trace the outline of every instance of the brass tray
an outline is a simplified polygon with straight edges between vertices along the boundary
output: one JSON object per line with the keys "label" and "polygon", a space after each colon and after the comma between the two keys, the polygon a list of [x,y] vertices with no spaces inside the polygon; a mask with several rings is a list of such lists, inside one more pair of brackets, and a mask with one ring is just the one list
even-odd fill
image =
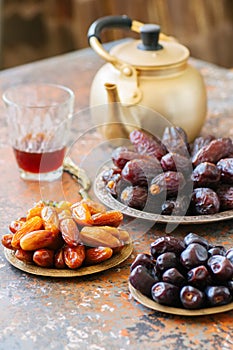
{"label": "brass tray", "polygon": [[21,261],[14,256],[14,251],[6,248],[4,248],[4,253],[6,258],[10,264],[19,269],[25,272],[32,274],[41,276],[54,277],[71,277],[84,276],[96,273],[107,270],[118,265],[123,262],[129,257],[133,250],[133,244],[131,243],[124,246],[122,250],[118,253],[113,255],[110,259],[98,264],[90,266],[85,266],[74,270],[70,269],[43,268],[32,264],[28,264]]}
{"label": "brass tray", "polygon": [[160,223],[181,224],[185,225],[192,224],[200,224],[209,223],[226,220],[233,219],[233,210],[224,211],[216,214],[208,215],[184,216],[165,215],[155,214],[131,208],[125,205],[117,200],[106,190],[104,182],[102,180],[102,176],[103,170],[96,177],[94,183],[94,190],[95,194],[100,201],[104,204],[112,209],[121,211],[125,215],[132,217]]}
{"label": "brass tray", "polygon": [[213,307],[198,309],[193,310],[189,309],[171,307],[162,305],[156,302],[144,295],[138,291],[129,283],[129,290],[134,299],[136,300],[141,304],[147,307],[156,311],[172,314],[176,315],[187,316],[202,316],[220,313],[232,310],[233,308],[233,302],[229,303],[229,304],[216,307]]}

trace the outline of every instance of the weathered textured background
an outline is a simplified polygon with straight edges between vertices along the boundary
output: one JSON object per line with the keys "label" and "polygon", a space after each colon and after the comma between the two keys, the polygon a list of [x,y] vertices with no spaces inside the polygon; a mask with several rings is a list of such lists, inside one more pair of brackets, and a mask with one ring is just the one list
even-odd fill
{"label": "weathered textured background", "polygon": [[[192,56],[212,62],[228,68],[233,66],[233,52],[232,48],[233,36],[233,0],[227,0],[97,0],[0,0],[1,8],[1,69],[64,53],[88,46],[86,35],[88,28],[93,21],[102,16],[126,14],[132,18],[144,22],[159,23],[164,33],[177,37],[180,42],[188,46],[191,52]],[[118,30],[110,30],[103,34],[103,41],[108,41],[131,35],[131,33]]]}

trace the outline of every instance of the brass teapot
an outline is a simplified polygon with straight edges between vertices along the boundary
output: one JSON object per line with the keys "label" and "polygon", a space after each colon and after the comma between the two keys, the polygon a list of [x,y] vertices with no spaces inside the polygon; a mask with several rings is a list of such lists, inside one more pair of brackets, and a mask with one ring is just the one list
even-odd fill
{"label": "brass teapot", "polygon": [[[97,73],[92,83],[90,94],[90,106],[103,105],[113,101],[112,96],[117,96],[116,102],[120,101],[121,106],[128,110],[123,118],[123,122],[136,122],[139,127],[143,127],[142,123],[147,117],[136,114],[144,109],[132,109],[136,106],[144,106],[157,112],[168,120],[172,125],[182,127],[187,133],[189,141],[193,140],[200,132],[205,120],[207,107],[206,89],[203,78],[197,69],[190,65],[188,61],[190,54],[188,49],[173,38],[160,33],[160,26],[153,24],[145,24],[131,19],[127,16],[109,16],[98,19],[90,27],[88,33],[89,44],[98,55],[103,58],[106,62]],[[133,39],[127,40],[115,46],[108,53],[101,43],[101,33],[103,29],[114,27],[126,28],[141,34],[141,39]],[[149,129],[156,127],[152,119],[150,119]],[[115,121],[119,121],[119,116],[115,115]],[[116,88],[118,93],[111,94]],[[132,120],[128,120],[130,114]]]}

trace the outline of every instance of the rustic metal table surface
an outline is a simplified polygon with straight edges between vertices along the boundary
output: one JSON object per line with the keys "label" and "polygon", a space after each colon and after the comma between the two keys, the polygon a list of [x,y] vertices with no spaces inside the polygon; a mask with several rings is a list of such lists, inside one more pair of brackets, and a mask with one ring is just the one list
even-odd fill
{"label": "rustic metal table surface", "polygon": [[[0,246],[0,350],[54,349],[58,350],[85,349],[95,350],[118,349],[187,349],[220,349],[224,350],[233,349],[233,311],[208,316],[192,317],[177,316],[154,311],[141,305],[133,299],[128,290],[129,265],[137,253],[147,251],[150,243],[158,236],[164,235],[165,225],[156,224],[143,234],[143,228],[139,227],[132,232],[134,247],[133,253],[125,262],[107,271],[84,277],[62,278],[41,277],[21,271],[9,264],[4,255],[4,248]],[[79,199],[78,192],[79,186],[65,172],[61,182],[46,183],[26,182],[19,178],[13,154],[8,142],[9,133],[6,126],[4,109],[1,101],[0,130],[0,172],[1,176],[0,219],[1,235],[5,234],[10,221],[20,216],[37,201],[46,195],[47,199],[61,200],[65,197],[74,202]],[[0,72],[0,93],[12,84],[33,81],[48,81],[66,85],[74,90],[76,97],[76,112],[88,107],[89,91],[95,73],[103,63],[90,48],[29,64]],[[190,62],[201,71],[205,79],[208,93],[208,117],[202,132],[211,132],[219,136],[233,135],[233,72],[192,58]],[[233,245],[233,220],[223,222],[189,226],[178,226],[172,234],[181,237],[192,231],[200,234],[214,242],[228,246]]]}

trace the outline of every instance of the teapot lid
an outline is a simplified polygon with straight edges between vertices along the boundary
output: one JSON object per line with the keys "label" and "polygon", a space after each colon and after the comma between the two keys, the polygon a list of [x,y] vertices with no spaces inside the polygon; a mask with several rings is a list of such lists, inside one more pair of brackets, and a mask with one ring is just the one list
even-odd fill
{"label": "teapot lid", "polygon": [[187,60],[190,54],[188,49],[184,46],[180,44],[173,40],[164,40],[158,41],[160,32],[160,26],[153,24],[145,24],[140,28],[141,40],[130,40],[126,42],[116,46],[111,49],[110,53],[114,55],[118,58],[126,63],[134,66],[141,69],[154,69],[158,68],[167,67],[175,64],[179,64]]}

